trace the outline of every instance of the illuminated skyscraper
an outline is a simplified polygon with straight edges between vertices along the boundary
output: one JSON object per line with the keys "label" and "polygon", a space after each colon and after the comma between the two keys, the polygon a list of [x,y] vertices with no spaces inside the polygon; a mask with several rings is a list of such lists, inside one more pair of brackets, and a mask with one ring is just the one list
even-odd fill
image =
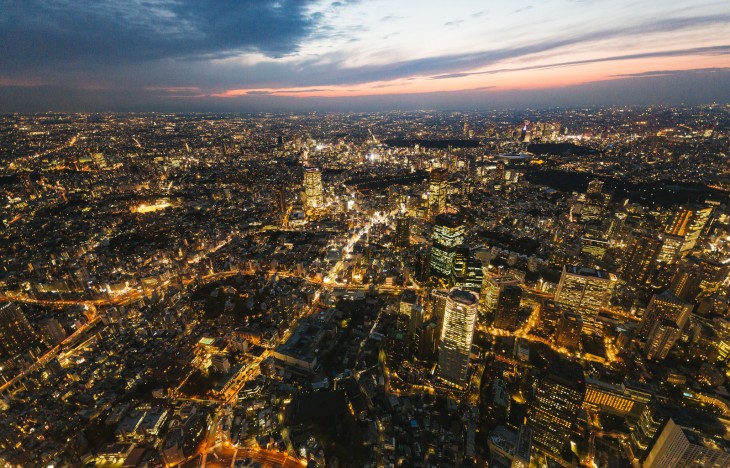
{"label": "illuminated skyscraper", "polygon": [[431,274],[448,279],[451,275],[452,266],[457,247],[462,244],[464,240],[465,228],[461,218],[452,214],[442,214],[437,216],[434,223],[432,239],[433,243],[431,251],[431,259],[430,264]]}
{"label": "illuminated skyscraper", "polygon": [[586,193],[591,194],[599,194],[603,191],[604,182],[600,180],[596,179],[594,180],[593,180],[588,183],[588,187]]}
{"label": "illuminated skyscraper", "polygon": [[637,331],[637,335],[642,338],[647,337],[656,324],[662,320],[670,320],[676,323],[680,329],[684,328],[692,310],[693,305],[678,298],[670,291],[666,291],[662,293],[653,295],[643,315]]}
{"label": "illuminated skyscraper", "polygon": [[601,270],[585,267],[565,265],[560,280],[555,297],[559,303],[581,314],[586,330],[592,332],[597,328],[596,318],[600,309],[608,306],[614,286],[617,281],[615,275]]}
{"label": "illuminated skyscraper", "polygon": [[21,308],[15,303],[2,303],[0,306],[0,347],[8,354],[12,356],[17,354],[38,343],[37,342],[36,336]]}
{"label": "illuminated skyscraper", "polygon": [[462,388],[467,383],[468,368],[478,304],[478,295],[472,292],[461,290],[453,287],[449,292],[446,304],[439,347],[439,376],[444,380]]}
{"label": "illuminated skyscraper", "polygon": [[649,334],[644,349],[647,359],[652,360],[662,360],[667,356],[669,352],[681,335],[681,329],[674,320],[664,319],[654,324]]}
{"label": "illuminated skyscraper", "polygon": [[467,290],[479,293],[482,289],[484,277],[484,274],[481,261],[474,257],[471,251],[465,244],[456,249],[452,266],[451,277],[451,281],[454,286]]}
{"label": "illuminated skyscraper", "polygon": [[449,292],[444,289],[433,289],[429,295],[428,308],[428,317],[435,320],[441,325],[445,312],[446,304]]}
{"label": "illuminated skyscraper", "polygon": [[689,262],[685,262],[677,269],[672,278],[669,290],[679,299],[689,302],[694,301],[700,291],[700,285],[702,281],[703,273],[700,266],[695,263]]}
{"label": "illuminated skyscraper", "polygon": [[514,330],[517,328],[518,316],[522,295],[522,289],[516,285],[507,285],[501,289],[498,298],[496,309],[495,308],[493,327],[508,330]]}
{"label": "illuminated skyscraper", "polygon": [[656,261],[667,264],[672,263],[678,259],[680,255],[681,249],[685,241],[684,237],[665,233],[661,235],[662,243],[660,251]]}
{"label": "illuminated skyscraper", "polygon": [[560,458],[570,439],[572,426],[575,422],[585,397],[585,386],[583,369],[579,363],[563,360],[559,360],[551,365],[547,372],[536,381],[535,397],[531,405],[528,416],[528,424],[533,430],[533,443],[546,452]]}
{"label": "illuminated skyscraper", "polygon": [[443,213],[446,209],[449,184],[447,170],[442,168],[437,168],[432,170],[430,174],[429,185],[428,201],[430,213],[434,216]]}
{"label": "illuminated skyscraper", "polygon": [[715,442],[704,436],[679,426],[670,418],[664,424],[658,436],[653,442],[642,465],[645,468],[689,467],[722,468],[730,466],[730,453]]}
{"label": "illuminated skyscraper", "polygon": [[480,306],[485,313],[495,313],[498,304],[500,292],[506,287],[512,285],[519,285],[520,283],[518,279],[510,275],[503,276],[487,277],[484,282],[484,284],[480,298]]}
{"label": "illuminated skyscraper", "polygon": [[713,206],[707,206],[688,209],[683,207],[673,214],[666,228],[665,232],[676,236],[684,236],[684,241],[680,252],[685,252],[694,248],[705,226],[708,222],[713,211]]}
{"label": "illuminated skyscraper", "polygon": [[559,320],[556,332],[555,339],[557,346],[563,347],[570,350],[574,350],[578,348],[580,340],[583,325],[583,321],[580,315],[566,311],[562,311],[560,320]]}
{"label": "illuminated skyscraper", "polygon": [[60,343],[67,335],[57,320],[53,318],[49,318],[44,320],[39,324],[40,328],[40,333],[42,340],[50,346],[54,346]]}
{"label": "illuminated skyscraper", "polygon": [[304,205],[306,209],[317,209],[322,208],[324,204],[323,199],[323,194],[321,172],[316,168],[309,167],[304,169],[304,180],[303,184],[304,188],[303,197]]}
{"label": "illuminated skyscraper", "polygon": [[631,239],[625,253],[623,269],[621,273],[621,278],[626,281],[642,286],[650,282],[656,270],[657,262],[657,258],[660,252],[662,244],[658,238],[645,234],[635,234]]}
{"label": "illuminated skyscraper", "polygon": [[631,430],[630,435],[630,447],[634,458],[639,459],[645,454],[656,434],[662,427],[663,423],[667,419],[665,413],[658,405],[658,401],[650,401],[643,410],[637,422]]}
{"label": "illuminated skyscraper", "polygon": [[401,214],[395,217],[395,236],[394,243],[395,247],[400,248],[407,248],[410,243],[410,218],[403,214]]}

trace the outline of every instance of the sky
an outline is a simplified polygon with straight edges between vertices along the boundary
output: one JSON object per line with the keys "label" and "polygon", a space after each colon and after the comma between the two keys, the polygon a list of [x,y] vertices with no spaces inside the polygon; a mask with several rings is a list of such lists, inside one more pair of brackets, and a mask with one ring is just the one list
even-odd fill
{"label": "sky", "polygon": [[730,0],[531,0],[525,1],[417,0],[0,0],[0,112],[79,111],[260,111],[428,109],[475,109],[509,107],[730,102]]}

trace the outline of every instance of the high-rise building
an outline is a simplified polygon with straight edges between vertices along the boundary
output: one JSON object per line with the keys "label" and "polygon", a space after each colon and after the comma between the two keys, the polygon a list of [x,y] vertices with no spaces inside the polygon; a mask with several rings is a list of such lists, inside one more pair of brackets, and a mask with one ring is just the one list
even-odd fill
{"label": "high-rise building", "polygon": [[520,283],[518,279],[511,275],[505,275],[503,276],[488,277],[484,280],[484,284],[482,290],[482,294],[480,297],[480,306],[483,312],[488,313],[495,313],[498,304],[500,292],[506,287],[512,285],[519,285]]}
{"label": "high-rise building", "polygon": [[559,303],[549,299],[543,299],[540,303],[540,307],[538,316],[539,318],[539,327],[548,335],[552,335],[556,332],[560,319],[561,321],[562,312]]}
{"label": "high-rise building", "polygon": [[658,402],[654,400],[649,402],[644,408],[639,417],[635,425],[631,428],[629,441],[632,454],[634,459],[641,459],[646,452],[657,433],[662,427],[667,418],[664,411],[659,407]]}
{"label": "high-rise building", "polygon": [[607,238],[611,241],[615,241],[622,234],[624,226],[625,221],[627,217],[626,213],[616,213],[615,216],[610,217],[605,219],[603,223],[603,228]]}
{"label": "high-rise building", "polygon": [[462,387],[467,383],[468,369],[478,303],[478,294],[453,287],[449,292],[446,304],[439,346],[439,374],[440,378],[458,387]]}
{"label": "high-rise building", "polygon": [[556,345],[571,350],[577,349],[579,344],[583,325],[583,321],[580,315],[578,314],[567,311],[562,311],[560,319],[557,326],[555,337]]}
{"label": "high-rise building", "polygon": [[608,239],[601,235],[595,235],[595,233],[586,233],[586,235],[581,238],[581,253],[589,255],[599,260],[603,259],[610,243]]}
{"label": "high-rise building", "polygon": [[443,289],[433,289],[429,295],[428,308],[428,314],[429,318],[435,320],[441,325],[444,316],[449,292]]}
{"label": "high-rise building", "polygon": [[418,359],[423,360],[431,360],[436,356],[438,339],[438,335],[439,327],[435,320],[429,320],[429,321],[417,327],[414,334],[412,347],[414,356]]}
{"label": "high-rise building", "polygon": [[316,168],[308,167],[304,169],[304,178],[303,187],[304,185],[303,199],[304,205],[306,209],[317,209],[322,208],[324,204],[321,172]]}
{"label": "high-rise building", "polygon": [[448,190],[449,188],[449,175],[447,170],[442,168],[436,168],[431,171],[429,181],[429,188],[428,197],[429,211],[433,217],[446,211]]}
{"label": "high-rise building", "polygon": [[678,298],[670,291],[664,291],[663,293],[653,295],[643,315],[637,331],[637,335],[642,338],[647,337],[652,329],[659,321],[667,319],[671,320],[677,324],[681,330],[683,329],[692,311],[693,305]]}
{"label": "high-rise building", "polygon": [[416,294],[412,290],[407,290],[402,294],[399,306],[399,312],[397,320],[397,328],[402,332],[410,335],[415,332],[415,329],[423,323],[424,317],[424,309],[418,302]]}
{"label": "high-rise building", "polygon": [[64,340],[66,336],[66,333],[57,320],[53,318],[48,318],[39,323],[40,332],[40,336],[44,342],[50,346],[55,346]]}
{"label": "high-rise building", "polygon": [[496,309],[495,309],[493,325],[496,328],[514,331],[517,327],[518,317],[522,295],[522,290],[520,286],[516,285],[506,285],[499,293]]}
{"label": "high-rise building", "polygon": [[600,180],[596,179],[594,179],[588,183],[588,185],[586,193],[591,194],[600,194],[602,191],[604,186],[604,182]]}
{"label": "high-rise building", "polygon": [[684,244],[682,245],[681,252],[692,250],[695,246],[705,226],[708,222],[713,211],[713,206],[704,206],[706,207],[682,208],[673,214],[665,230],[666,233],[684,237]]}
{"label": "high-rise building", "polygon": [[401,214],[395,217],[395,236],[394,243],[395,247],[400,248],[407,248],[410,244],[410,219],[407,215]]}
{"label": "high-rise building", "polygon": [[724,468],[730,466],[730,452],[722,441],[715,441],[699,433],[684,428],[676,424],[670,417],[664,424],[660,432],[651,445],[642,466],[646,468],[687,467],[698,468]]}
{"label": "high-rise building", "polygon": [[717,291],[725,282],[727,280],[730,273],[730,264],[726,263],[722,263],[706,258],[702,258],[698,260],[701,267],[702,275],[700,287],[704,294],[709,295]]}
{"label": "high-rise building", "polygon": [[584,406],[591,406],[603,412],[626,417],[633,421],[637,420],[641,415],[644,409],[651,399],[653,393],[646,387],[641,387],[640,383],[635,386],[627,382],[618,384],[614,384],[586,377],[586,392]]}
{"label": "high-rise building", "polygon": [[636,233],[632,237],[627,247],[624,257],[624,264],[621,274],[621,278],[626,281],[641,286],[645,285],[650,282],[656,270],[658,256],[660,252],[662,244],[660,239],[650,235],[640,233]]}
{"label": "high-rise building", "polygon": [[576,420],[585,396],[585,386],[583,368],[578,363],[561,359],[553,363],[545,374],[536,381],[535,396],[528,414],[528,424],[533,430],[533,443],[547,453],[560,458],[570,439],[572,427]]}
{"label": "high-rise building", "polygon": [[558,286],[555,297],[556,301],[582,315],[584,325],[584,329],[593,333],[597,328],[596,318],[600,309],[608,306],[612,292],[617,280],[615,275],[604,271],[586,267],[565,265]]}
{"label": "high-rise building", "polygon": [[32,346],[37,344],[36,336],[31,326],[21,308],[15,303],[0,303],[0,346],[8,354],[12,356],[22,352]]}
{"label": "high-rise building", "polygon": [[452,266],[457,247],[464,242],[465,227],[460,217],[453,214],[441,214],[436,217],[433,229],[430,268],[431,266],[431,274],[442,278],[449,279],[451,275]]}
{"label": "high-rise building", "polygon": [[700,291],[700,285],[702,281],[703,273],[699,265],[688,262],[683,262],[674,274],[671,281],[669,290],[678,298],[686,302],[690,302],[695,300]]}
{"label": "high-rise building", "polygon": [[692,220],[692,211],[688,209],[680,209],[674,213],[673,213],[667,224],[664,232],[677,236],[683,236],[687,235],[691,220]]}
{"label": "high-rise building", "polygon": [[681,335],[681,330],[677,323],[672,320],[667,319],[663,319],[654,325],[649,333],[646,343],[644,347],[644,352],[648,360],[662,360],[667,356],[669,352]]}
{"label": "high-rise building", "polygon": [[462,289],[479,293],[482,289],[484,277],[484,273],[481,261],[477,259],[466,244],[456,248],[452,265],[451,282],[453,285]]}
{"label": "high-rise building", "polygon": [[660,236],[662,243],[659,253],[657,257],[657,262],[668,264],[675,262],[680,257],[681,249],[685,241],[684,237],[665,233]]}

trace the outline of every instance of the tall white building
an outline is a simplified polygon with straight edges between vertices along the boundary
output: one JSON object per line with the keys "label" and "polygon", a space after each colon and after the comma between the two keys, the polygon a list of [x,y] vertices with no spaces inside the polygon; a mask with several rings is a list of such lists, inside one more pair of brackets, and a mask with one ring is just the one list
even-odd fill
{"label": "tall white building", "polygon": [[467,382],[469,360],[479,299],[478,294],[453,287],[449,292],[446,303],[439,347],[439,376],[444,380],[462,388]]}
{"label": "tall white building", "polygon": [[642,465],[645,468],[686,467],[720,468],[730,466],[730,453],[724,446],[719,446],[718,442],[722,443],[724,441],[715,441],[698,433],[684,429],[678,425],[670,418],[666,422],[659,435],[655,440]]}

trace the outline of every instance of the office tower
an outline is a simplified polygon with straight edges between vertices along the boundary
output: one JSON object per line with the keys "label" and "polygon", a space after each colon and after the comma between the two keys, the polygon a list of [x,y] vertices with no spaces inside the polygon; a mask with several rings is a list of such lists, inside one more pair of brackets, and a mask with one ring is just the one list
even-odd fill
{"label": "office tower", "polygon": [[50,346],[55,346],[64,340],[66,336],[66,333],[57,320],[53,318],[48,318],[39,323],[40,332],[40,336],[44,342]]}
{"label": "office tower", "polygon": [[663,360],[667,355],[681,335],[681,330],[677,323],[672,320],[667,319],[663,319],[654,325],[649,334],[644,348],[644,352],[648,360]]}
{"label": "office tower", "polygon": [[577,349],[579,344],[583,325],[582,317],[578,314],[567,311],[562,311],[560,319],[556,330],[555,339],[556,345],[571,350]]}
{"label": "office tower", "polygon": [[606,212],[607,199],[608,195],[607,194],[593,193],[588,193],[586,197],[585,201],[580,212],[580,219],[585,222],[588,221],[592,222],[601,220],[604,216]]}
{"label": "office tower", "polygon": [[692,218],[692,210],[681,208],[672,214],[665,228],[666,233],[678,236],[684,236],[688,233],[688,229]]}
{"label": "office tower", "polygon": [[19,306],[15,303],[0,303],[0,345],[5,352],[12,356],[18,354],[37,343],[35,334],[25,315]]}
{"label": "office tower", "polygon": [[542,299],[539,306],[540,308],[538,313],[539,323],[539,327],[548,335],[553,335],[556,331],[562,315],[559,303],[548,299]]}
{"label": "office tower", "polygon": [[401,299],[399,305],[399,312],[397,320],[397,328],[402,332],[408,334],[414,333],[416,328],[422,324],[424,319],[424,309],[418,302],[415,292],[407,290],[401,295]]}
{"label": "office tower", "polygon": [[447,298],[448,298],[448,291],[443,289],[433,289],[429,295],[428,308],[428,315],[430,319],[436,320],[439,324],[442,323],[445,311]]}
{"label": "office tower", "polygon": [[646,406],[650,401],[652,397],[652,392],[646,387],[634,386],[626,382],[615,384],[587,377],[586,380],[586,393],[584,402],[584,406],[590,406],[603,412],[625,417],[632,421],[636,421],[640,417]]}
{"label": "office tower", "polygon": [[481,292],[484,278],[484,274],[481,262],[473,256],[471,251],[467,246],[463,245],[455,249],[454,259],[452,264],[451,279],[451,283],[455,286],[461,289],[472,291],[477,293]]}
{"label": "office tower", "polygon": [[665,233],[660,236],[662,244],[657,258],[657,262],[668,264],[675,262],[679,258],[682,246],[685,240],[683,236],[678,236]]}
{"label": "office tower", "polygon": [[683,329],[692,311],[693,305],[678,298],[669,290],[661,293],[653,295],[643,315],[637,331],[637,335],[642,338],[647,337],[656,324],[660,321],[667,319],[676,323],[680,329]]}
{"label": "office tower", "polygon": [[621,274],[621,278],[626,281],[641,286],[645,285],[650,282],[656,270],[657,258],[661,248],[661,241],[656,237],[645,234],[634,234],[631,239],[624,255],[624,265]]}
{"label": "office tower", "polygon": [[638,419],[635,425],[631,428],[629,441],[632,454],[635,459],[641,459],[644,455],[660,429],[667,418],[666,413],[660,409],[657,401],[651,401],[645,406]]}
{"label": "office tower", "polygon": [[435,320],[429,320],[429,321],[417,327],[414,334],[412,347],[414,356],[420,360],[431,360],[436,356],[439,334],[439,326]]}
{"label": "office tower", "polygon": [[669,290],[678,298],[684,301],[689,302],[694,301],[700,291],[700,285],[702,281],[703,273],[699,265],[689,262],[684,262],[677,270],[674,274],[671,281]]}
{"label": "office tower", "polygon": [[581,238],[581,253],[589,255],[601,261],[609,247],[609,241],[608,239],[594,233],[586,233],[586,235]]}
{"label": "office tower", "polygon": [[513,331],[517,328],[518,316],[522,294],[522,290],[520,286],[514,285],[506,285],[499,293],[493,324],[495,328],[503,329]]}
{"label": "office tower", "polygon": [[558,286],[555,297],[556,301],[582,315],[585,329],[590,332],[595,331],[597,327],[596,318],[600,309],[608,306],[614,286],[617,280],[615,275],[601,270],[585,267],[565,265]]}
{"label": "office tower", "polygon": [[321,172],[316,168],[308,167],[304,169],[304,178],[303,187],[304,185],[303,199],[304,205],[306,209],[317,209],[322,208],[324,204],[323,199],[323,194]]}
{"label": "office tower", "polygon": [[429,188],[428,197],[429,211],[432,216],[440,214],[446,211],[449,183],[448,179],[449,175],[447,170],[442,168],[436,168],[431,171],[429,181]]}
{"label": "office tower", "polygon": [[433,229],[432,239],[433,243],[431,251],[431,260],[430,264],[431,274],[446,279],[450,278],[452,266],[457,247],[464,242],[465,228],[461,218],[452,214],[441,214],[436,217]]}
{"label": "office tower", "polygon": [[725,450],[719,444],[708,437],[677,425],[670,417],[664,424],[661,430],[649,449],[642,466],[648,468],[688,467],[707,468],[725,468],[730,466],[730,451]]}
{"label": "office tower", "polygon": [[600,180],[596,179],[594,179],[588,183],[588,185],[586,193],[591,194],[600,194],[602,191],[604,186],[604,182]]}
{"label": "office tower", "polygon": [[439,377],[455,386],[464,387],[467,382],[468,368],[478,303],[478,294],[452,287],[447,298],[439,346]]}
{"label": "office tower", "polygon": [[624,213],[616,213],[615,215],[606,219],[602,224],[603,230],[606,234],[606,237],[611,241],[615,241],[622,234],[624,226],[625,221],[628,216]]}
{"label": "office tower", "polygon": [[406,215],[400,214],[395,217],[395,237],[394,244],[396,248],[407,248],[410,244],[410,218]]}
{"label": "office tower", "polygon": [[546,373],[537,380],[535,388],[535,397],[531,405],[528,415],[528,424],[533,430],[533,443],[546,452],[557,457],[561,456],[571,437],[571,429],[577,417],[584,400],[585,388],[583,368],[578,363],[560,359],[552,364]]}
{"label": "office tower", "polygon": [[704,295],[709,295],[717,291],[727,279],[730,272],[730,264],[726,263],[724,264],[707,258],[703,258],[698,261],[702,272],[700,287]]}
{"label": "office tower", "polygon": [[511,275],[503,275],[505,276],[487,277],[484,282],[484,285],[482,289],[482,293],[480,306],[483,312],[488,313],[495,313],[498,304],[500,292],[506,287],[510,285],[518,285],[520,284],[518,279]]}
{"label": "office tower", "polygon": [[685,243],[682,248],[682,251],[688,251],[694,248],[710,218],[713,212],[713,207],[707,206],[700,208],[695,208],[692,212],[692,219],[688,228],[688,231],[685,237]]}
{"label": "office tower", "polygon": [[690,209],[685,208],[681,208],[672,215],[666,227],[665,232],[672,235],[684,237],[684,242],[680,252],[686,252],[694,248],[699,238],[713,211],[712,207],[708,206],[706,207],[698,207]]}

